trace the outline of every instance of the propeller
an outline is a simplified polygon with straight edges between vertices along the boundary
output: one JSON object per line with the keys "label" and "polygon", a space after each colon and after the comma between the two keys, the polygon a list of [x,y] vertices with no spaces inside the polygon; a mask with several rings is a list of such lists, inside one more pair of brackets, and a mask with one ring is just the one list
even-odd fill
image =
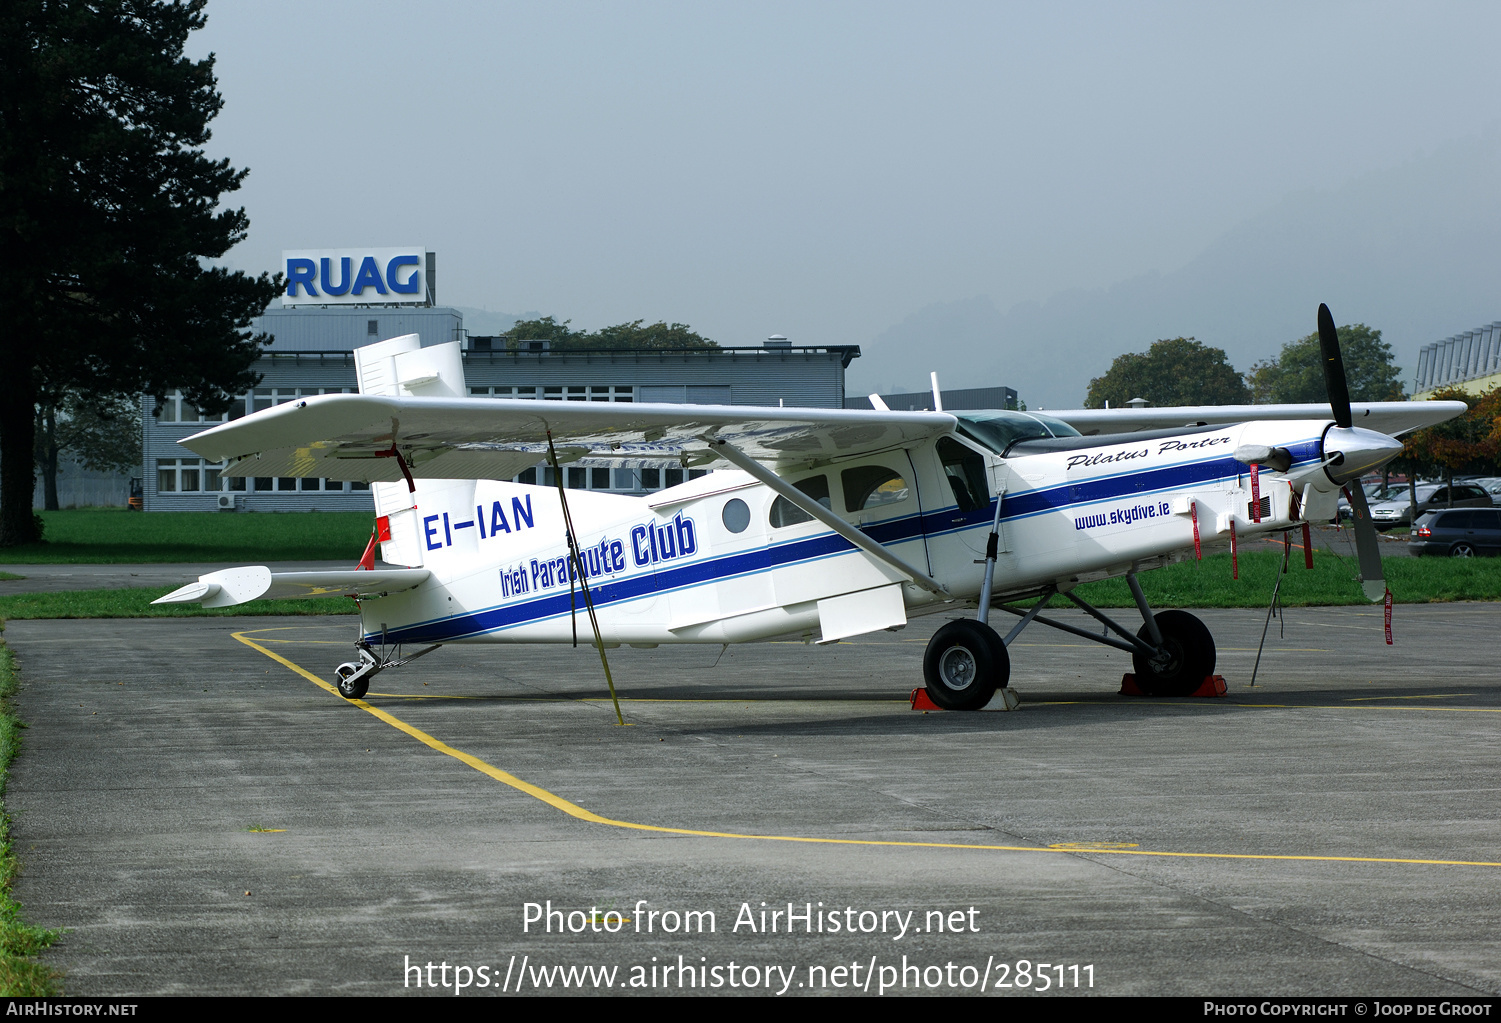
{"label": "propeller", "polygon": [[[1330,445],[1341,446],[1342,432],[1352,429],[1353,421],[1346,378],[1335,323],[1327,305],[1321,304],[1318,311],[1318,330],[1325,385],[1335,424],[1325,435],[1326,456]],[[1387,589],[1383,574],[1378,538],[1365,493],[1359,482],[1359,472],[1364,471],[1363,467],[1357,470],[1346,489],[1351,505],[1360,579],[1365,596],[1374,603],[1383,600]]]}

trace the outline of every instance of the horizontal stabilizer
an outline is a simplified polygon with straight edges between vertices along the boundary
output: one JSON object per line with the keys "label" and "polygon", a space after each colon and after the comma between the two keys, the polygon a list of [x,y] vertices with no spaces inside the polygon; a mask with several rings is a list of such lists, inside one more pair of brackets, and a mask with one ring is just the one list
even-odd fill
{"label": "horizontal stabilizer", "polygon": [[395,569],[286,572],[273,572],[265,566],[249,566],[210,573],[154,601],[158,604],[198,602],[205,607],[227,607],[258,599],[281,599],[341,596],[374,597],[414,588],[432,575],[428,569]]}

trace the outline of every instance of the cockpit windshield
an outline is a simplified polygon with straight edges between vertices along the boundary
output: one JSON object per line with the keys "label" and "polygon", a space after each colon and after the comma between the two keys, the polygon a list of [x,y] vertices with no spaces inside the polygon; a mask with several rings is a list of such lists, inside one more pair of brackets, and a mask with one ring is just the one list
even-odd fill
{"label": "cockpit windshield", "polygon": [[1079,432],[1061,420],[1044,415],[1006,410],[986,410],[955,413],[959,421],[959,432],[1002,456],[1010,446],[1018,441],[1054,437],[1079,437]]}

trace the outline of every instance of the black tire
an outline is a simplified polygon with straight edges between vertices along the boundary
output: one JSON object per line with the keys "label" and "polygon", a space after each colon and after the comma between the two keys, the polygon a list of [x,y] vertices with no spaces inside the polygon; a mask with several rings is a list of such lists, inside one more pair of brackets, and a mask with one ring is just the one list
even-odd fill
{"label": "black tire", "polygon": [[354,700],[363,698],[368,691],[369,683],[368,676],[352,679],[353,675],[358,671],[359,665],[352,663],[341,664],[336,670],[337,682],[337,689],[340,695],[348,699]]}
{"label": "black tire", "polygon": [[947,623],[937,631],[929,642],[924,655],[924,674],[927,693],[935,704],[947,710],[977,710],[988,704],[998,688],[1005,688],[1009,679],[1009,655],[999,635],[989,626],[974,620],[958,620]]}
{"label": "black tire", "polygon": [[1475,548],[1469,542],[1462,542],[1454,545],[1450,551],[1450,556],[1457,558],[1470,558],[1476,556]]}
{"label": "black tire", "polygon": [[[1157,662],[1138,652],[1133,654],[1137,685],[1148,696],[1186,696],[1197,690],[1207,676],[1213,675],[1216,662],[1216,649],[1212,636],[1206,626],[1192,614],[1178,610],[1168,610],[1156,614],[1155,619],[1164,641],[1165,657]],[[1148,628],[1144,625],[1136,635],[1149,644],[1153,641]]]}

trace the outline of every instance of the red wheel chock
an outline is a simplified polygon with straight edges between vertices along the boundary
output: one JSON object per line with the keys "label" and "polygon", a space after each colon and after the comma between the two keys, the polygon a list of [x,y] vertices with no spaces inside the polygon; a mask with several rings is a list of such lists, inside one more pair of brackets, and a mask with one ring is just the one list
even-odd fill
{"label": "red wheel chock", "polygon": [[930,699],[924,686],[911,690],[910,701],[911,709],[924,711],[933,710],[942,710],[939,706]]}
{"label": "red wheel chock", "polygon": [[[1187,695],[1191,697],[1220,697],[1227,694],[1227,685],[1223,677],[1218,675],[1205,677],[1202,684],[1193,692]],[[1134,696],[1147,696],[1136,684],[1134,673],[1127,673],[1123,675],[1119,695]]]}

